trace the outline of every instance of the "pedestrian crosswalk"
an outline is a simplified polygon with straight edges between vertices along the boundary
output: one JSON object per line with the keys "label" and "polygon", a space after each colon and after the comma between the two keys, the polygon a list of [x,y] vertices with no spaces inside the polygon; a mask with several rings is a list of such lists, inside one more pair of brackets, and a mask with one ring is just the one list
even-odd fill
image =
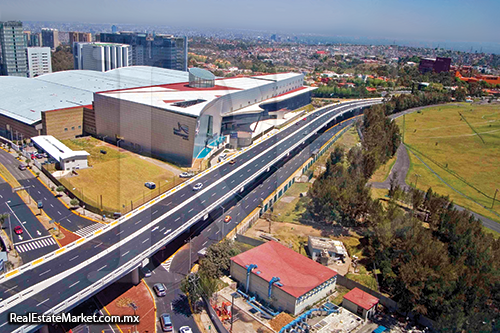
{"label": "pedestrian crosswalk", "polygon": [[169,272],[171,264],[173,260],[174,256],[171,256],[171,257],[161,264],[164,269],[168,272]]}
{"label": "pedestrian crosswalk", "polygon": [[102,228],[103,226],[103,225],[99,223],[95,223],[93,224],[88,226],[74,232],[76,234],[81,237],[86,237],[92,234],[97,230]]}
{"label": "pedestrian crosswalk", "polygon": [[24,242],[21,244],[15,244],[15,246],[16,250],[20,253],[22,253],[41,248],[49,246],[57,245],[55,240],[54,240],[51,235],[46,237]]}

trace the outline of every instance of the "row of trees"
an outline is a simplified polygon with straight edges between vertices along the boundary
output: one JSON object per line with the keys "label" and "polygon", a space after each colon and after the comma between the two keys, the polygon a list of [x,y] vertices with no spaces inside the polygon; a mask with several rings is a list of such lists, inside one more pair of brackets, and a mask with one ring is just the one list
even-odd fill
{"label": "row of trees", "polygon": [[376,97],[380,96],[380,94],[367,91],[365,87],[361,86],[353,88],[343,88],[336,86],[320,86],[319,88],[313,91],[312,96],[322,98],[361,98]]}
{"label": "row of trees", "polygon": [[306,217],[319,223],[339,225],[343,227],[355,227],[366,239],[364,251],[369,261],[365,267],[375,267],[379,270],[378,279],[380,287],[401,305],[403,311],[424,315],[436,321],[436,328],[443,331],[490,331],[500,308],[500,241],[483,232],[481,223],[468,212],[457,210],[449,198],[438,195],[429,189],[426,193],[415,189],[405,190],[396,185],[395,178],[391,180],[388,202],[384,207],[379,200],[372,200],[367,181],[375,169],[394,155],[399,144],[399,128],[384,115],[416,106],[426,100],[430,103],[437,102],[433,96],[420,95],[414,96],[401,96],[384,105],[372,106],[365,114],[362,129],[362,147],[355,147],[346,153],[342,148],[336,148],[327,161],[326,169],[313,185],[309,193],[311,199],[307,206]]}
{"label": "row of trees", "polygon": [[371,201],[370,190],[366,185],[368,180],[377,168],[389,160],[395,153],[400,143],[400,134],[398,126],[384,116],[384,108],[380,106],[373,106],[365,112],[362,130],[363,136],[362,147],[354,147],[346,153],[343,148],[336,147],[326,163],[326,171],[317,178],[309,192],[310,201],[307,207],[307,218],[326,224],[337,223],[345,227],[361,225],[369,221],[368,216],[379,210],[378,203]]}
{"label": "row of trees", "polygon": [[[402,307],[403,311],[412,311],[417,314],[424,315],[436,321],[438,329],[445,331],[467,331],[471,332],[490,331],[500,308],[500,241],[483,232],[481,223],[466,211],[458,211],[447,197],[440,196],[429,189],[426,193],[414,189],[405,195],[413,205],[413,210],[404,212],[395,204],[400,189],[393,189],[388,208],[370,217],[374,220],[369,231],[369,245],[366,252],[380,271],[379,283]],[[426,217],[427,224],[422,222],[417,215]]]}

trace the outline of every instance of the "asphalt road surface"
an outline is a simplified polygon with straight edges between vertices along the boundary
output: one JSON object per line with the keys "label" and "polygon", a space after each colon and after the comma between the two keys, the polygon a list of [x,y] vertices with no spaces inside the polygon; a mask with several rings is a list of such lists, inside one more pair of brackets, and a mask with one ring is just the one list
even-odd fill
{"label": "asphalt road surface", "polygon": [[[46,261],[0,283],[0,297],[5,310],[0,313],[0,332],[9,332],[17,328],[7,323],[7,312],[23,313],[34,311],[41,313],[56,307],[66,301],[71,302],[77,299],[77,294],[97,281],[110,276],[114,271],[123,266],[155,244],[169,244],[172,240],[167,236],[215,203],[229,191],[239,189],[241,182],[265,168],[272,161],[282,155],[286,149],[297,144],[299,148],[289,155],[293,156],[307,146],[305,137],[314,133],[320,125],[329,122],[333,116],[362,105],[355,103],[348,103],[353,105],[343,105],[328,108],[318,112],[318,116],[309,115],[297,125],[291,126],[237,157],[234,165],[226,164],[204,175],[195,181],[204,185],[200,191],[193,191],[192,185],[185,186],[161,200],[156,200],[155,204],[134,212],[132,216],[116,226],[107,230],[91,240],[63,253],[52,260]],[[275,173],[275,169],[271,168],[259,177],[264,179]],[[215,210],[209,214],[216,217],[222,212]],[[51,283],[46,283],[46,279],[51,279]]]}
{"label": "asphalt road surface", "polygon": [[[17,250],[24,263],[29,262],[53,251],[59,248],[55,240],[36,217],[30,209],[19,196],[18,194],[12,192],[12,187],[2,179],[0,179],[0,212],[10,214],[10,224],[13,230],[10,232],[9,219],[5,220],[3,227],[7,235],[13,241],[15,249]],[[13,229],[20,226],[22,233],[17,235]]]}
{"label": "asphalt road surface", "polygon": [[82,229],[88,230],[88,234],[92,234],[92,226],[97,228],[103,226],[100,224],[79,216],[71,212],[59,199],[54,196],[50,190],[37,179],[35,177],[30,171],[26,170],[22,171],[17,168],[20,162],[11,155],[3,150],[0,150],[0,163],[4,165],[8,170],[19,182],[23,186],[30,186],[30,194],[34,200],[43,202],[43,210],[50,218],[59,223],[65,228],[83,237],[87,235],[79,231]]}

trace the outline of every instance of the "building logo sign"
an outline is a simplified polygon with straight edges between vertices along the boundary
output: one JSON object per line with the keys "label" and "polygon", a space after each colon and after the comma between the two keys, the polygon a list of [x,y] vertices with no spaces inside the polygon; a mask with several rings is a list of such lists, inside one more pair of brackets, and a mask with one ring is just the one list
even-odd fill
{"label": "building logo sign", "polygon": [[177,135],[181,137],[185,140],[189,140],[189,129],[188,125],[184,125],[178,122],[178,127],[173,129],[174,135]]}

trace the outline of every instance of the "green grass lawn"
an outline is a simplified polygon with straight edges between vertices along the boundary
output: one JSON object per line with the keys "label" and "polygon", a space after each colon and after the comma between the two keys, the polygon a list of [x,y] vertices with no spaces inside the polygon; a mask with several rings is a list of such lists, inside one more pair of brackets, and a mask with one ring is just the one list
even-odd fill
{"label": "green grass lawn", "polygon": [[[445,184],[420,161],[410,153],[411,165],[406,180],[408,184],[417,185],[419,189],[426,190],[430,187],[438,193],[449,196],[455,203],[499,222],[499,217],[481,206],[491,207],[495,190],[500,187],[500,104],[487,105],[461,104],[459,105],[446,105],[424,109],[419,113],[414,113],[406,116],[405,143],[431,168],[450,185],[471,198],[467,199],[454,191]],[[500,214],[500,204],[496,203],[494,209],[495,213]],[[470,127],[468,123],[482,136],[483,142]],[[402,129],[403,117],[397,119],[398,124]],[[467,119],[465,122],[459,112]]]}
{"label": "green grass lawn", "polygon": [[397,155],[394,155],[389,161],[379,167],[374,173],[370,179],[369,182],[384,182],[388,177],[392,168],[394,165],[397,159]]}
{"label": "green grass lawn", "polygon": [[[76,150],[85,150],[90,153],[89,162],[92,168],[78,170],[78,176],[61,178],[61,182],[70,190],[85,201],[95,206],[100,206],[100,198],[102,194],[102,202],[104,210],[122,212],[130,209],[132,200],[136,206],[143,200],[148,200],[169,188],[180,182],[172,172],[134,154],[129,152],[120,152],[117,148],[106,146],[100,141],[94,138],[80,138],[62,141],[70,148]],[[157,189],[151,190],[143,186],[148,180],[156,183]],[[107,150],[107,154],[100,154],[101,149]]]}

